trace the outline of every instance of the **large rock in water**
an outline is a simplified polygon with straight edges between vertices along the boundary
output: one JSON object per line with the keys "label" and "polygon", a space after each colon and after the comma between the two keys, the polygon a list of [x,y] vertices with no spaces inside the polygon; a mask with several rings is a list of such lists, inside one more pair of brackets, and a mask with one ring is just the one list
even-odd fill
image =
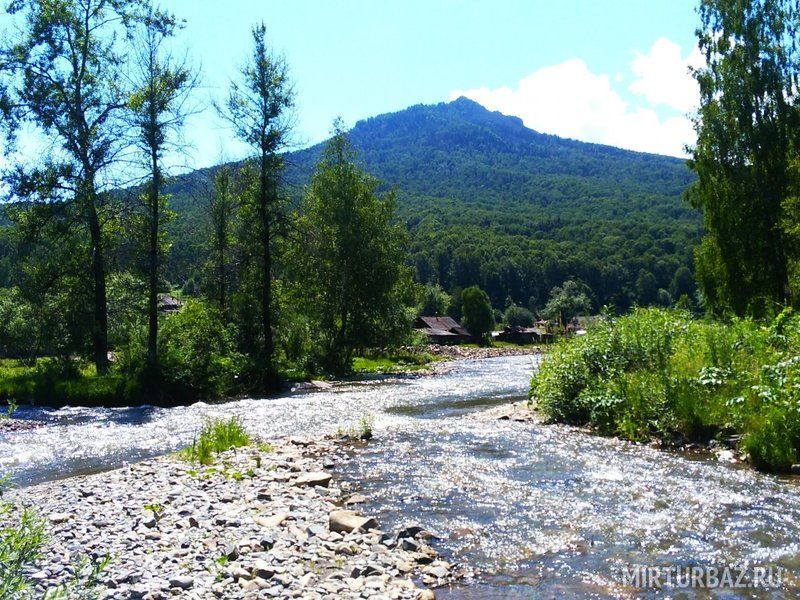
{"label": "large rock in water", "polygon": [[370,529],[378,529],[378,523],[376,519],[371,517],[364,517],[353,511],[347,510],[338,510],[330,513],[329,518],[329,530],[335,532],[349,533],[358,530],[366,531]]}
{"label": "large rock in water", "polygon": [[295,485],[300,486],[319,486],[328,487],[333,475],[321,471],[319,472],[312,472],[301,474],[295,482]]}

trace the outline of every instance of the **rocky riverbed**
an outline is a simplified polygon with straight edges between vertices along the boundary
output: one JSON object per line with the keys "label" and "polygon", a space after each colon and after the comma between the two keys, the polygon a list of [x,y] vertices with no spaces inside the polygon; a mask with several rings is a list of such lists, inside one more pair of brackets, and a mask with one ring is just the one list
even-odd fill
{"label": "rocky riverbed", "polygon": [[28,575],[37,583],[37,594],[72,579],[75,567],[83,556],[96,561],[108,555],[111,561],[101,574],[100,599],[219,598],[434,598],[433,592],[421,586],[434,587],[465,576],[465,572],[444,561],[430,545],[430,535],[412,524],[394,532],[382,531],[376,520],[358,513],[358,505],[367,500],[338,483],[328,471],[349,458],[345,439],[284,440],[274,447],[256,446],[221,453],[213,465],[199,466],[169,455],[103,473],[66,479],[15,490],[7,496],[18,507],[31,506],[48,519],[48,540],[43,557]]}
{"label": "rocky riverbed", "polygon": [[457,345],[438,345],[432,344],[425,347],[426,352],[435,355],[444,357],[455,360],[464,359],[474,360],[510,356],[517,356],[538,355],[546,352],[547,347],[534,345],[522,346],[482,347],[473,347]]}

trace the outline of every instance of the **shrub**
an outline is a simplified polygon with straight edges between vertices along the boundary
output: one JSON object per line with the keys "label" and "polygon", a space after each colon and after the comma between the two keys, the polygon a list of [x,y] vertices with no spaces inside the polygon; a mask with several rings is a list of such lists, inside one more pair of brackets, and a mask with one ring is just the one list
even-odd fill
{"label": "shrub", "polygon": [[190,461],[205,465],[214,464],[214,454],[235,448],[249,445],[251,441],[240,420],[234,416],[228,419],[218,419],[207,421],[204,425],[200,433],[191,446],[185,449],[182,453],[183,457]]}
{"label": "shrub", "polygon": [[245,358],[236,351],[233,332],[223,321],[218,311],[199,301],[193,300],[187,302],[179,313],[164,317],[161,323],[158,349],[159,373],[149,373],[146,367],[145,331],[141,330],[119,354],[119,369],[134,377],[134,382],[129,385],[128,395],[140,394],[136,387],[142,388],[146,393],[156,392],[177,400],[205,397],[218,397],[234,393],[239,388],[239,375],[245,371]]}
{"label": "shrub", "polygon": [[504,320],[507,325],[511,327],[532,327],[535,321],[535,317],[531,311],[523,307],[513,305],[507,309],[504,316]]}
{"label": "shrub", "polygon": [[724,323],[693,320],[691,314],[678,310],[638,309],[629,315],[601,324],[585,336],[559,342],[542,364],[531,385],[530,397],[550,420],[593,427],[598,433],[642,441],[654,438],[672,442],[706,441],[715,436],[742,434],[741,449],[746,451],[755,467],[785,472],[800,459],[800,318],[784,312],[768,328],[748,319]]}
{"label": "shrub", "polygon": [[31,510],[27,509],[21,511],[18,516],[12,515],[13,505],[5,504],[0,509],[0,515],[7,523],[0,531],[0,598],[13,598],[20,597],[30,590],[30,585],[24,574],[25,569],[33,565],[36,560],[40,558],[45,539],[45,523],[43,519]]}

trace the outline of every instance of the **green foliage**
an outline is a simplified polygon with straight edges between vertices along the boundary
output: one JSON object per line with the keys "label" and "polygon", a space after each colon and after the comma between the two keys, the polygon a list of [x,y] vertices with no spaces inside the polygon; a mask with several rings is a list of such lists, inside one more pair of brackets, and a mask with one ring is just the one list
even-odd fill
{"label": "green foliage", "polygon": [[757,467],[784,472],[800,460],[800,357],[796,354],[800,344],[800,318],[784,312],[769,328],[749,320],[736,320],[728,324],[694,320],[688,313],[672,310],[638,309],[634,313],[597,326],[582,337],[560,342],[547,357],[532,382],[531,398],[549,418],[555,421],[591,426],[600,433],[641,441],[657,438],[671,442],[691,440],[707,441],[710,437],[743,434],[742,447]]}
{"label": "green foliage", "polygon": [[27,356],[31,351],[31,341],[36,339],[36,323],[31,306],[24,301],[20,292],[17,288],[0,289],[0,356]]}
{"label": "green foliage", "polygon": [[696,254],[698,278],[708,308],[719,314],[731,311],[738,315],[770,316],[776,307],[790,303],[795,292],[789,283],[790,264],[799,258],[797,250],[786,241],[784,206],[798,182],[791,166],[797,151],[798,106],[795,99],[797,80],[800,75],[800,51],[796,43],[799,24],[796,3],[788,0],[765,1],[703,0],[699,8],[701,24],[697,31],[699,47],[705,56],[706,66],[695,71],[701,94],[699,113],[695,121],[697,141],[690,164],[699,176],[688,196],[694,206],[702,210],[708,233]]}
{"label": "green foliage", "polygon": [[656,303],[658,296],[658,282],[654,275],[647,270],[641,269],[637,277],[636,286],[637,297],[639,304],[644,306]]}
{"label": "green foliage", "polygon": [[429,284],[425,286],[422,300],[417,311],[418,316],[446,316],[452,298],[438,285]]}
{"label": "green foliage", "polygon": [[5,503],[0,509],[0,515],[6,523],[0,530],[0,598],[19,598],[30,591],[31,586],[24,574],[26,568],[30,568],[42,555],[42,548],[46,540],[45,529],[45,521],[36,513],[29,509],[23,509],[18,515],[13,513],[13,506]]}
{"label": "green foliage", "polygon": [[534,325],[535,321],[535,317],[531,311],[523,307],[512,305],[506,311],[504,315],[504,320],[507,325],[511,327],[530,327]]}
{"label": "green foliage", "polygon": [[483,341],[488,341],[489,335],[493,329],[494,325],[494,318],[488,295],[477,286],[472,286],[462,291],[461,296],[462,305],[463,323],[464,327],[475,337]]}
{"label": "green foliage", "polygon": [[405,295],[413,303],[409,273],[403,264],[405,235],[393,222],[394,200],[392,193],[381,197],[377,192],[378,182],[360,169],[341,125],[337,122],[334,136],[329,143],[312,179],[298,225],[304,240],[294,250],[295,269],[300,287],[298,294],[318,336],[319,361],[324,370],[334,373],[345,373],[351,370],[353,353],[360,349],[394,343],[409,330],[410,316],[405,309]]}
{"label": "green foliage", "polygon": [[[238,378],[246,370],[245,358],[237,352],[232,328],[224,323],[218,311],[197,300],[191,300],[186,303],[181,311],[164,319],[161,328],[158,351],[159,355],[159,388],[162,393],[178,398],[217,397],[235,392],[239,385]],[[133,372],[145,364],[143,355],[145,347],[143,340],[133,344],[128,350],[128,355],[120,358],[121,368],[129,367],[127,372]]]}
{"label": "green foliage", "polygon": [[78,405],[91,406],[118,405],[129,400],[125,391],[125,378],[118,374],[98,376],[93,366],[80,366],[70,361],[50,359],[40,359],[29,365],[17,360],[0,360],[0,400],[30,403],[48,406]]}
{"label": "green foliage", "polygon": [[565,281],[562,286],[557,286],[552,289],[550,296],[542,312],[545,317],[564,326],[576,316],[590,314],[594,306],[590,296],[591,292],[587,286],[581,282],[573,280]]}
{"label": "green foliage", "polygon": [[247,446],[251,443],[251,439],[245,430],[240,420],[234,416],[228,419],[217,419],[206,421],[200,433],[191,445],[180,453],[186,460],[203,465],[213,465],[215,454],[235,448]]}
{"label": "green foliage", "polygon": [[208,270],[208,297],[216,303],[222,315],[226,316],[228,312],[232,273],[231,264],[231,251],[235,240],[233,235],[237,201],[234,178],[231,169],[224,164],[217,172],[214,178],[214,189],[210,202],[209,210],[210,220],[209,227]]}

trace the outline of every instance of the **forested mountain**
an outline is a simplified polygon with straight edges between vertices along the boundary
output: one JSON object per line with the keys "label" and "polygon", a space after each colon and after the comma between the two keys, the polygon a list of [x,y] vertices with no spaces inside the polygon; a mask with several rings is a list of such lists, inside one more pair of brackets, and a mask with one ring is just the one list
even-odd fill
{"label": "forested mountain", "polygon": [[[520,119],[491,112],[464,97],[449,103],[417,106],[358,122],[349,134],[365,168],[387,185],[398,189],[398,213],[410,233],[410,259],[420,282],[440,283],[447,291],[477,284],[487,291],[496,307],[503,308],[510,298],[516,303],[540,308],[552,288],[573,277],[590,285],[598,305],[614,303],[623,308],[635,302],[645,304],[667,301],[662,289],[675,299],[684,294],[693,295],[692,252],[702,233],[701,217],[680,197],[694,176],[680,159],[635,152],[541,134],[525,127]],[[173,207],[178,213],[169,277],[178,284],[195,274],[202,241],[200,234],[213,168],[180,177],[172,184]],[[300,195],[323,148],[319,145],[287,155],[286,190],[292,196]]]}

